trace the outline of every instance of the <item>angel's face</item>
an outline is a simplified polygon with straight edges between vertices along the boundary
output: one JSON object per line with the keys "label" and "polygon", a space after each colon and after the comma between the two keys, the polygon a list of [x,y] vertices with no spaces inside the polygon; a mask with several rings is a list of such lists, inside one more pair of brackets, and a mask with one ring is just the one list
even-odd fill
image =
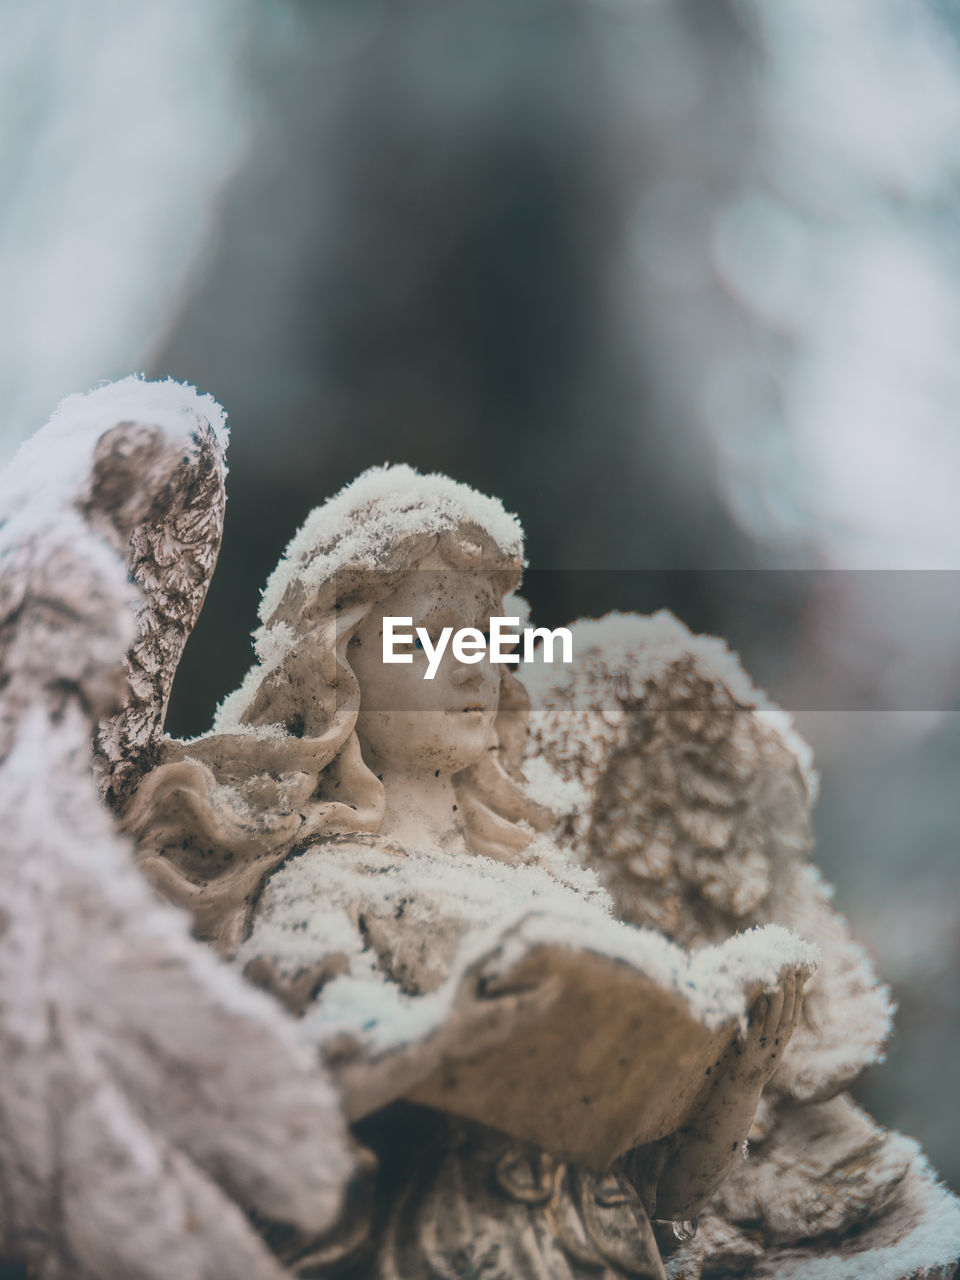
{"label": "angel's face", "polygon": [[423,626],[436,646],[442,629],[450,626],[454,632],[469,627],[488,632],[490,616],[498,611],[499,603],[490,580],[480,572],[451,569],[437,552],[432,554],[407,576],[400,588],[366,616],[349,645],[349,660],[359,682],[361,708],[356,727],[365,761],[377,771],[385,768],[410,774],[455,773],[479,759],[492,741],[499,697],[500,671],[484,654],[483,660],[470,665],[457,659],[449,642],[432,679],[425,679],[429,656],[419,641],[394,646],[396,654],[410,654],[410,663],[388,664],[383,661],[384,616],[413,618],[413,628]]}

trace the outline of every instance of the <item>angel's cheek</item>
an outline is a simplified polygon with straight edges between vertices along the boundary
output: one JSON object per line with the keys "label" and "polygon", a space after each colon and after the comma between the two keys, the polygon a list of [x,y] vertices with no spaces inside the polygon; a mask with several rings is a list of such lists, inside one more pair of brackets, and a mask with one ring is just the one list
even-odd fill
{"label": "angel's cheek", "polygon": [[475,762],[485,751],[492,735],[492,717],[480,713],[458,714],[436,709],[425,709],[387,712],[361,712],[357,721],[357,733],[364,759],[370,767],[399,769],[411,774],[440,772],[449,774],[457,772]]}

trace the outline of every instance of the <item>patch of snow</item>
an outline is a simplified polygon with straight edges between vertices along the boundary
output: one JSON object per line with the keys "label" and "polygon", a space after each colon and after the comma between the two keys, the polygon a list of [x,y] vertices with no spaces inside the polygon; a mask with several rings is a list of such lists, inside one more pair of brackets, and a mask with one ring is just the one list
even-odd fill
{"label": "patch of snow", "polygon": [[260,664],[261,675],[266,675],[280,664],[293,645],[296,638],[292,628],[286,623],[281,621],[268,628],[262,627],[257,630],[255,640],[255,651]]}
{"label": "patch of snow", "polygon": [[[337,952],[347,958],[351,971],[329,982],[304,1018],[306,1035],[320,1039],[346,1032],[377,1052],[413,1041],[444,1019],[467,968],[497,947],[504,949],[497,968],[508,968],[536,944],[561,945],[613,958],[638,968],[662,988],[679,994],[699,1020],[712,1029],[743,1017],[747,988],[775,986],[785,966],[815,969],[819,952],[787,930],[771,924],[691,955],[656,932],[624,925],[611,914],[612,902],[591,874],[573,870],[562,883],[542,865],[501,863],[482,856],[437,851],[412,853],[348,840],[321,844],[285,864],[266,885],[252,933],[236,957],[241,966],[255,956],[269,956],[285,972],[296,973]],[[425,995],[407,995],[383,970],[375,949],[368,944],[367,929],[376,921],[388,921],[391,939],[417,939],[445,969],[439,986]]]}
{"label": "patch of snow", "polygon": [[586,789],[574,779],[564,779],[542,755],[533,755],[523,762],[523,771],[526,781],[525,791],[534,801],[558,815],[563,815],[589,807],[591,798]]}
{"label": "patch of snow", "polygon": [[265,624],[274,615],[291,583],[299,579],[309,595],[336,572],[349,565],[373,570],[381,567],[384,552],[400,538],[419,533],[437,534],[455,529],[466,520],[483,528],[506,555],[522,555],[523,531],[517,517],[507,512],[499,501],[437,472],[425,476],[406,464],[371,467],[312,512],[287,547],[263,592],[259,616]]}
{"label": "patch of snow", "polygon": [[76,500],[82,498],[89,483],[94,449],[101,434],[122,422],[135,422],[160,427],[176,439],[189,439],[193,432],[208,423],[225,449],[228,439],[225,412],[212,396],[199,393],[192,386],[172,380],[148,381],[135,374],[87,392],[69,396],[59,404],[47,424],[24,443],[0,476],[0,513],[8,517],[21,512],[30,525],[48,527]]}

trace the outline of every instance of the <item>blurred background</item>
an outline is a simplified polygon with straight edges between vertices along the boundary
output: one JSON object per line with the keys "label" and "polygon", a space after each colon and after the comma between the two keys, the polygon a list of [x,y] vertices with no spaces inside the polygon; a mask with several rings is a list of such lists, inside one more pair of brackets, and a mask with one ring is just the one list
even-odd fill
{"label": "blurred background", "polygon": [[960,0],[225,0],[90,0],[0,0],[0,461],[43,421],[63,395],[136,370],[192,382],[227,406],[232,433],[227,523],[219,570],[175,687],[169,730],[197,734],[247,668],[259,588],[306,512],[370,464],[402,460],[496,493],[524,522],[534,576],[528,591],[537,621],[557,623],[611,609],[670,607],[692,627],[727,636],[814,745],[823,783],[816,815],[820,863],[901,1006],[888,1060],[857,1088],[878,1119],[919,1137],[939,1171],[960,1189],[960,1113],[951,1082],[960,1047],[960,622],[960,234]]}

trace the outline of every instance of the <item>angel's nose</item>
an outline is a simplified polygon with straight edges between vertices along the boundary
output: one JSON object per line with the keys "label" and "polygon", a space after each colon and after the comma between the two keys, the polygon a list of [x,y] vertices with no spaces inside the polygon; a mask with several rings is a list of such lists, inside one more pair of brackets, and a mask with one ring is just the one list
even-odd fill
{"label": "angel's nose", "polygon": [[458,661],[455,665],[450,677],[451,684],[457,688],[470,686],[478,687],[486,681],[491,668],[487,662],[468,664]]}

